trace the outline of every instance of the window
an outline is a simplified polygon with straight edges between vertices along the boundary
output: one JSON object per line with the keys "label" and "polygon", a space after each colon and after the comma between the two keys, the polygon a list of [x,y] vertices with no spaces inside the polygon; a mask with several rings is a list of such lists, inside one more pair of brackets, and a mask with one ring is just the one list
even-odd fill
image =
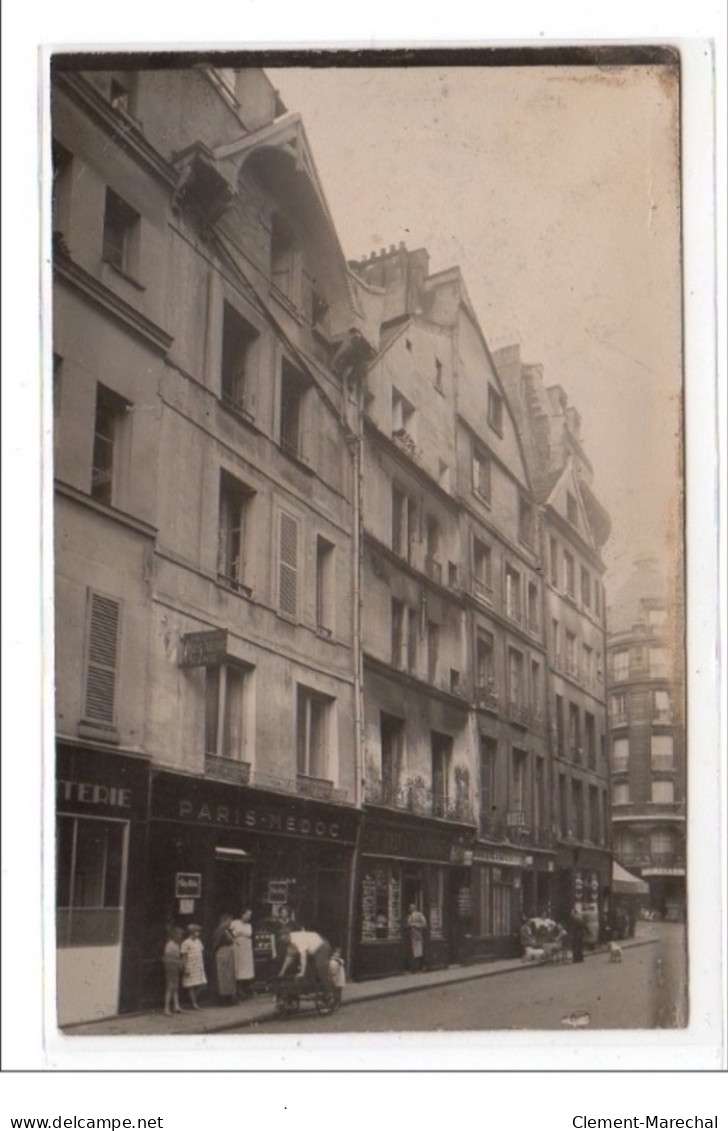
{"label": "window", "polygon": [[675,854],[675,839],[672,830],[653,831],[650,835],[650,853],[653,858],[671,859]]}
{"label": "window", "polygon": [[412,608],[408,608],[407,613],[407,670],[412,674],[416,674],[418,657],[418,616],[416,610]]}
{"label": "window", "polygon": [[566,774],[559,773],[559,822],[561,834],[564,836],[570,835],[571,829],[570,823],[568,781]]}
{"label": "window", "polygon": [[651,799],[653,803],[666,804],[672,804],[674,801],[674,786],[672,781],[653,781],[651,789]]}
{"label": "window", "polygon": [[426,522],[426,552],[425,563],[426,573],[437,582],[442,583],[442,565],[439,560],[440,540],[440,527],[438,521],[432,516],[428,516]]}
{"label": "window", "polygon": [[70,220],[72,185],[72,169],[73,159],[71,153],[67,149],[54,139],[52,143],[52,221],[54,237],[61,236],[68,239],[70,232]]}
{"label": "window", "polygon": [[120,601],[89,590],[86,650],[86,675],[84,697],[84,718],[90,722],[111,727],[115,721],[121,606]]}
{"label": "window", "polygon": [[569,703],[569,754],[572,760],[580,762],[582,759],[581,741],[580,710],[578,704]]}
{"label": "window", "polygon": [[507,565],[505,569],[506,609],[507,616],[515,621],[520,622],[521,618],[521,581],[520,574],[510,566]]}
{"label": "window", "polygon": [[296,240],[290,227],[279,214],[274,214],[272,218],[270,251],[271,259],[271,280],[277,291],[295,305],[298,305],[299,291],[299,254]]}
{"label": "window", "polygon": [[452,753],[452,738],[432,731],[431,740],[432,793],[433,801],[433,816],[440,817],[446,816],[448,811],[449,791],[449,772]]}
{"label": "window", "polygon": [[328,775],[329,763],[330,720],[333,700],[299,685],[297,704],[297,772],[302,776],[326,779]]}
{"label": "window", "polygon": [[450,690],[453,695],[462,695],[461,676],[461,672],[457,669],[450,668]]}
{"label": "window", "polygon": [[436,684],[439,647],[439,635],[440,629],[437,623],[428,620],[427,625],[427,673],[428,682]]}
{"label": "window", "polygon": [[450,493],[451,489],[451,473],[450,468],[443,460],[439,459],[438,462],[438,482],[440,486],[445,492]]}
{"label": "window", "polygon": [[494,662],[494,639],[491,633],[478,629],[476,640],[476,665],[477,685],[480,692],[493,692],[495,683]]}
{"label": "window", "polygon": [[246,584],[246,547],[250,542],[250,518],[254,492],[225,471],[221,471],[219,491],[218,560],[217,569],[219,581],[238,591],[243,591],[250,595],[251,589]]}
{"label": "window", "polygon": [[488,603],[492,603],[493,595],[492,552],[490,547],[475,537],[473,543],[473,586],[475,594]]}
{"label": "window", "polygon": [[565,728],[564,701],[562,696],[557,694],[555,698],[556,734],[557,750],[559,754],[563,755],[565,751]]}
{"label": "window", "polygon": [[489,823],[493,820],[496,811],[495,802],[495,773],[497,750],[497,744],[495,739],[480,735],[480,819],[483,830],[487,831]]}
{"label": "window", "polygon": [[595,716],[589,712],[585,712],[584,720],[585,742],[587,765],[592,769],[596,769],[596,729]]}
{"label": "window", "polygon": [[531,702],[531,710],[534,719],[541,719],[541,666],[539,661],[531,660],[530,684]]}
{"label": "window", "polygon": [[573,832],[576,839],[581,841],[585,839],[583,786],[581,781],[576,780],[572,780],[572,804]]}
{"label": "window", "polygon": [[560,628],[558,620],[552,618],[551,625],[551,641],[553,652],[554,663],[556,668],[560,668],[562,660],[561,653],[561,645]]}
{"label": "window", "polygon": [[245,752],[244,707],[245,685],[248,669],[234,665],[222,664],[206,668],[205,754],[209,756],[243,761]]}
{"label": "window", "polygon": [[596,786],[589,786],[588,794],[589,812],[589,839],[595,843],[600,843],[600,825],[599,802],[599,792]]}
{"label": "window", "polygon": [[411,561],[413,545],[416,529],[416,505],[401,489],[393,484],[392,493],[392,550],[405,560]]}
{"label": "window", "polygon": [[629,675],[629,653],[627,649],[614,652],[613,657],[613,669],[614,679],[618,681],[627,680]]}
{"label": "window", "polygon": [[401,867],[397,865],[382,865],[365,870],[362,880],[362,905],[361,910],[362,922],[361,941],[365,943],[380,940],[400,940],[402,936],[402,888]]}
{"label": "window", "polygon": [[329,635],[333,632],[335,616],[335,568],[334,545],[321,536],[317,536],[316,543],[316,626],[319,631]]}
{"label": "window", "polygon": [[380,716],[381,781],[382,805],[397,805],[402,763],[404,740],[404,721],[381,711]]}
{"label": "window", "polygon": [[550,537],[549,542],[549,569],[550,581],[553,586],[558,586],[559,570],[559,562],[558,545],[557,541],[554,537]]}
{"label": "window", "polygon": [[594,654],[592,648],[588,645],[584,644],[582,647],[582,682],[588,686],[592,685],[594,677]]}
{"label": "window", "polygon": [[439,359],[435,358],[435,372],[434,383],[437,390],[441,392],[443,391],[443,366]]}
{"label": "window", "polygon": [[612,752],[611,767],[613,772],[626,772],[629,767],[629,740],[626,738],[615,738],[612,743]]}
{"label": "window", "polygon": [[614,806],[618,805],[629,804],[630,800],[630,792],[628,783],[620,783],[614,785],[612,791],[612,802]]}
{"label": "window", "polygon": [[536,584],[529,582],[527,590],[527,606],[528,626],[529,632],[536,633],[539,631],[539,611],[538,588]]}
{"label": "window", "polygon": [[672,771],[674,768],[674,748],[672,735],[653,735],[651,737],[651,769],[657,771]]}
{"label": "window", "polygon": [[649,664],[650,676],[657,677],[667,676],[669,673],[668,654],[666,649],[659,647],[655,648],[649,647]]}
{"label": "window", "polygon": [[499,435],[503,436],[503,398],[493,386],[489,384],[488,389],[487,417],[489,426]]}
{"label": "window", "polygon": [[490,502],[491,498],[491,461],[489,457],[481,452],[474,450],[472,460],[472,488],[474,493],[486,502]]}
{"label": "window", "polygon": [[665,690],[657,690],[653,692],[653,722],[658,723],[671,723],[673,720],[673,715],[671,697],[669,692]]}
{"label": "window", "polygon": [[534,510],[530,502],[523,497],[519,495],[519,521],[518,529],[520,542],[529,547],[533,547],[534,543],[535,527]]}
{"label": "window", "polygon": [[279,512],[279,560],[278,564],[279,582],[278,605],[280,613],[296,618],[298,611],[298,566],[299,524],[297,519],[284,511]]}
{"label": "window", "polygon": [[509,804],[509,812],[521,814],[526,813],[526,788],[527,752],[514,748],[512,752],[512,761],[511,784]]}
{"label": "window", "polygon": [[99,947],[118,945],[121,941],[123,906],[123,880],[126,851],[127,822],[59,815],[57,830],[57,882],[56,893],[57,915],[57,944],[59,948],[89,946]]}
{"label": "window", "polygon": [[564,587],[567,595],[574,599],[576,594],[575,585],[575,562],[573,557],[568,551],[564,550],[563,556],[564,564]]}
{"label": "window", "polygon": [[591,577],[589,572],[583,565],[580,572],[581,582],[581,601],[583,606],[588,609],[591,608]]}
{"label": "window", "polygon": [[404,622],[405,609],[402,602],[392,597],[391,604],[391,659],[392,665],[396,668],[403,668],[403,644]]}
{"label": "window", "polygon": [[576,526],[578,523],[578,508],[577,501],[574,495],[567,491],[566,500],[566,512],[569,523]]}
{"label": "window", "polygon": [[393,385],[392,390],[392,430],[393,436],[398,438],[407,437],[414,440],[415,422],[415,408]]}
{"label": "window", "polygon": [[521,709],[523,703],[523,657],[521,653],[515,649],[509,647],[508,652],[508,701],[511,708]]}
{"label": "window", "polygon": [[131,420],[131,405],[123,397],[99,384],[96,393],[90,493],[93,498],[108,505],[118,505],[123,502],[122,489],[128,470]]}
{"label": "window", "polygon": [[424,870],[425,888],[427,895],[427,902],[428,936],[433,939],[444,939],[443,913],[444,895],[444,868],[436,865],[427,865]]}
{"label": "window", "polygon": [[534,785],[533,808],[533,824],[536,829],[541,829],[545,827],[546,819],[546,809],[545,770],[545,761],[543,757],[537,756],[534,760]]}
{"label": "window", "polygon": [[102,251],[102,259],[127,276],[135,277],[138,272],[139,240],[140,218],[139,214],[111,190],[107,187],[105,206]]}
{"label": "window", "polygon": [[252,415],[253,403],[253,391],[251,387],[251,380],[256,344],[259,335],[238,313],[231,305],[225,301],[223,311],[223,329],[221,379],[221,393],[223,401],[229,406]]}
{"label": "window", "polygon": [[119,78],[112,78],[110,85],[110,100],[112,107],[116,110],[128,115],[132,114],[132,90],[130,84],[134,77],[125,75],[123,81]]}
{"label": "window", "polygon": [[611,694],[610,700],[611,714],[612,725],[627,722],[627,696],[625,692]]}
{"label": "window", "polygon": [[594,601],[594,613],[598,618],[600,615],[600,582],[595,578],[593,591]]}
{"label": "window", "polygon": [[575,676],[577,673],[576,650],[576,635],[567,629],[565,633],[566,654],[565,658],[566,664],[566,670],[568,674]]}
{"label": "window", "polygon": [[305,400],[309,387],[309,383],[305,376],[283,359],[280,387],[281,394],[280,405],[279,440],[280,446],[289,454],[299,459],[303,458],[302,443]]}

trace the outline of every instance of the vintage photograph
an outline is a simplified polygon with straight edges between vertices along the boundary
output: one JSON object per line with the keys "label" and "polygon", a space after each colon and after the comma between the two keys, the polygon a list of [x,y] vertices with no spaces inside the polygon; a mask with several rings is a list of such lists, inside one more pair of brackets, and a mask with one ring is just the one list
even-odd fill
{"label": "vintage photograph", "polygon": [[46,212],[52,235],[52,350],[55,666],[55,1005],[59,1031],[72,1036],[240,1035],[537,1030],[673,1030],[688,1026],[684,414],[681,246],[681,54],[673,46],[395,50],[53,54]]}

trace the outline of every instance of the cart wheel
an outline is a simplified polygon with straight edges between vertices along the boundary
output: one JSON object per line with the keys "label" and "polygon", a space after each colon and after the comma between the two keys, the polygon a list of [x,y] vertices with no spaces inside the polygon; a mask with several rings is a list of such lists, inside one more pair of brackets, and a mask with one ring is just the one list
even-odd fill
{"label": "cart wheel", "polygon": [[300,1010],[300,997],[296,996],[290,996],[287,1000],[286,1005],[288,1014],[297,1014]]}
{"label": "cart wheel", "polygon": [[324,1016],[331,1014],[335,1011],[337,1004],[336,995],[331,991],[320,991],[316,993],[315,1003],[315,1007],[318,1014]]}
{"label": "cart wheel", "polygon": [[285,996],[278,994],[275,1000],[275,1012],[284,1017],[287,1014],[288,1010],[287,1002]]}

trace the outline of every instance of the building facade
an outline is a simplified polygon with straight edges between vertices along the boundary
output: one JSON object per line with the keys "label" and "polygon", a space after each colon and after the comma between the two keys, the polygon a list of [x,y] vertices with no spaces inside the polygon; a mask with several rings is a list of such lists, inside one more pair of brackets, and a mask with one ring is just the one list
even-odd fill
{"label": "building facade", "polygon": [[679,607],[668,599],[668,589],[656,558],[644,555],[635,561],[632,574],[616,593],[608,612],[609,727],[613,785],[612,806],[615,860],[649,884],[649,908],[663,917],[675,920],[686,917],[686,787],[685,720],[681,654],[678,638]]}

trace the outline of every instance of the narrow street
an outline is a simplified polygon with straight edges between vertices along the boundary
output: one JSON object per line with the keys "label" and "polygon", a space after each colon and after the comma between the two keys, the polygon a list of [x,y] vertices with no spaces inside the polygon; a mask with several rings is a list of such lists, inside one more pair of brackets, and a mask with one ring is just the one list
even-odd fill
{"label": "narrow street", "polygon": [[641,924],[644,937],[655,936],[654,944],[624,949],[621,964],[610,963],[606,954],[599,954],[578,965],[536,967],[508,974],[367,1001],[344,1007],[331,1017],[319,1017],[305,1006],[296,1018],[258,1023],[243,1031],[251,1033],[279,1034],[284,1032],[319,1033],[517,1029],[617,1029],[678,1027],[688,1021],[683,992],[686,969],[683,947],[684,929],[682,924]]}

